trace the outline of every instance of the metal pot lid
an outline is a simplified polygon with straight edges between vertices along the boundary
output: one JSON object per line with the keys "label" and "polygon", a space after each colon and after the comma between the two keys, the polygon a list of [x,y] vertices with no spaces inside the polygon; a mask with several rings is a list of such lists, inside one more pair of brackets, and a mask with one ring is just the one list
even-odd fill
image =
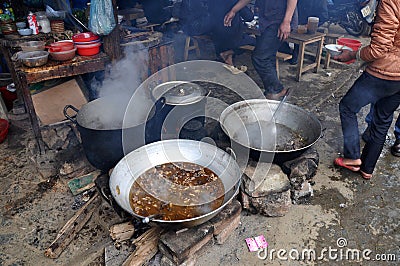
{"label": "metal pot lid", "polygon": [[153,96],[158,99],[160,97],[165,97],[166,104],[175,105],[187,105],[195,103],[203,99],[206,94],[206,90],[201,86],[197,84],[191,82],[181,81],[173,81],[169,82],[166,82],[159,85],[155,88],[153,92]]}

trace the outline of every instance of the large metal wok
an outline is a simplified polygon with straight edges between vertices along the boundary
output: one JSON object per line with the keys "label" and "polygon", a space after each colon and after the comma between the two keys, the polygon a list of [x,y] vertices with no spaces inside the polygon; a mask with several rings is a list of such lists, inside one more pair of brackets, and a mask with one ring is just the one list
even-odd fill
{"label": "large metal wok", "polygon": [[146,145],[139,148],[126,155],[116,166],[111,173],[109,184],[112,195],[116,201],[122,208],[136,217],[141,219],[148,218],[139,215],[133,211],[130,202],[130,190],[133,184],[138,177],[149,169],[161,164],[179,162],[185,162],[194,163],[206,167],[216,173],[223,183],[225,193],[222,205],[218,208],[203,215],[191,219],[167,221],[160,219],[155,219],[151,221],[162,225],[178,227],[191,227],[205,222],[213,217],[225,207],[237,193],[240,185],[241,176],[241,172],[234,158],[229,154],[213,145],[203,142],[179,139],[172,139],[157,142]]}
{"label": "large metal wok", "polygon": [[[97,168],[106,171],[115,166],[118,161],[127,153],[145,144],[146,139],[145,132],[151,132],[152,120],[155,111],[149,111],[153,104],[150,100],[141,99],[141,107],[138,107],[134,104],[129,104],[130,97],[109,96],[96,99],[82,106],[80,110],[68,104],[64,109],[64,115],[69,119],[76,124],[80,134],[85,154],[89,162]],[[69,109],[77,113],[75,118],[68,114]]]}
{"label": "large metal wok", "polygon": [[[220,124],[223,131],[231,140],[235,151],[239,157],[242,157],[244,150],[251,157],[258,160],[279,163],[296,158],[309,148],[315,144],[320,137],[322,131],[320,122],[314,115],[297,106],[286,103],[283,103],[277,112],[275,112],[280,102],[266,99],[253,99],[251,100],[241,101],[229,106],[221,113],[220,120]],[[291,149],[280,150],[275,147],[282,146],[280,141],[286,141],[288,136],[283,136],[288,132],[277,130],[282,127],[287,128],[290,132],[294,132],[303,138],[301,146]],[[268,145],[263,145],[256,143],[261,141]],[[247,125],[256,125],[256,128]]]}

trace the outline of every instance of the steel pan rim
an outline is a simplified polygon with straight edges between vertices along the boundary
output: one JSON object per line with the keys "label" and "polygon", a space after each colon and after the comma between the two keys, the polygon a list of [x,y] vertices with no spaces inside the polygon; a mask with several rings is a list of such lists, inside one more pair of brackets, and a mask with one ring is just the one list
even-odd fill
{"label": "steel pan rim", "polygon": [[230,113],[235,111],[238,106],[245,104],[249,106],[252,104],[266,103],[270,103],[276,105],[278,105],[280,101],[264,99],[249,99],[251,100],[246,100],[235,103],[231,105],[224,109],[220,116],[220,125],[225,134],[232,140],[242,146],[253,150],[258,152],[267,153],[276,153],[283,154],[302,151],[307,149],[311,147],[321,138],[322,134],[322,126],[320,122],[315,115],[298,106],[292,104],[286,103],[282,105],[297,111],[307,116],[317,125],[319,129],[319,133],[318,137],[316,137],[314,141],[307,145],[297,149],[287,150],[284,151],[280,150],[266,150],[254,147],[244,144],[237,140],[231,137],[231,133],[227,130],[222,121],[226,119]]}

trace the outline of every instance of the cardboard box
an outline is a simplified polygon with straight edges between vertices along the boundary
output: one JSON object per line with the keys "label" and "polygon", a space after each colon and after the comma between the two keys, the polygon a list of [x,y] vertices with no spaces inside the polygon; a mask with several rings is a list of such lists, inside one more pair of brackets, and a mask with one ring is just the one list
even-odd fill
{"label": "cardboard box", "polygon": [[32,95],[33,104],[37,115],[42,125],[47,125],[56,123],[62,121],[66,119],[63,113],[63,110],[66,105],[72,105],[79,109],[88,102],[83,92],[76,79],[73,79],[36,94]]}

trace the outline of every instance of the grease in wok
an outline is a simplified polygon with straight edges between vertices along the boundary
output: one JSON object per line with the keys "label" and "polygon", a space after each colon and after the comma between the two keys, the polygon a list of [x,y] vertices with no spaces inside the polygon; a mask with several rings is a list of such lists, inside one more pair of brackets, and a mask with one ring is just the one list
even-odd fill
{"label": "grease in wok", "polygon": [[190,140],[177,139],[161,141],[149,144],[139,148],[126,155],[115,167],[110,177],[110,188],[113,196],[116,201],[122,208],[136,217],[142,219],[146,217],[137,214],[132,208],[130,198],[130,190],[137,178],[148,170],[158,165],[181,162],[193,163],[209,169],[218,175],[223,184],[224,189],[223,202],[217,209],[211,210],[207,213],[190,219],[174,220],[169,221],[156,218],[152,221],[163,225],[183,227],[191,227],[205,222],[213,217],[225,207],[237,193],[239,188],[241,177],[241,172],[234,158],[224,151],[208,143]]}

